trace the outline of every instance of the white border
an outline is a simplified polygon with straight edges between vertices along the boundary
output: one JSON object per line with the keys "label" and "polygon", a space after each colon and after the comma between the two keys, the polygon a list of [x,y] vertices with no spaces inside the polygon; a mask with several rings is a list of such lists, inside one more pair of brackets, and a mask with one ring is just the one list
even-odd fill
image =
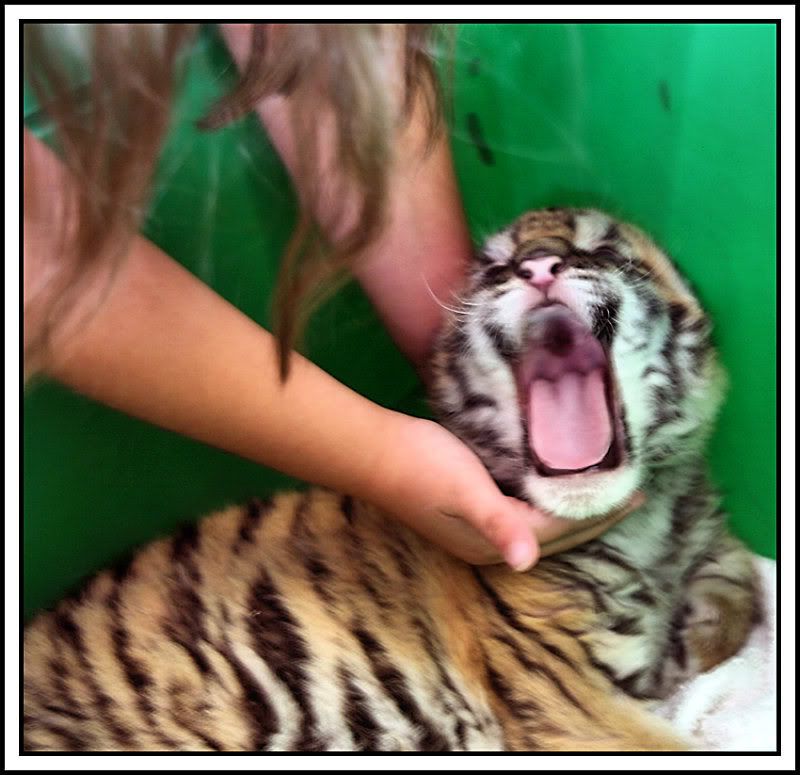
{"label": "white border", "polygon": [[495,5],[391,4],[358,6],[320,4],[298,5],[262,5],[230,4],[173,6],[163,5],[137,5],[117,6],[79,5],[7,5],[6,9],[15,9],[14,17],[33,21],[43,19],[74,20],[113,19],[138,20],[161,19],[190,20],[199,18],[211,20],[295,19],[346,20],[360,19],[433,20],[446,21],[454,17],[467,21],[475,19],[482,21],[573,19],[600,20],[653,20],[670,19],[705,20],[722,19],[727,20],[748,19],[757,20],[788,19],[791,6],[778,4],[766,5],[612,5],[573,5],[501,4]]}
{"label": "white border", "polygon": [[792,7],[790,16],[783,17],[780,40],[780,130],[781,136],[780,157],[781,193],[780,264],[780,318],[779,322],[781,370],[779,377],[780,392],[781,476],[779,574],[781,602],[779,612],[781,662],[781,740],[785,754],[781,758],[795,763],[795,741],[796,681],[795,670],[796,648],[796,429],[796,295],[796,241],[795,224],[796,202],[796,107],[795,103],[796,67],[795,13]]}
{"label": "white border", "polygon": [[[291,768],[344,770],[423,768],[473,770],[537,769],[650,770],[695,768],[709,770],[793,769],[795,764],[795,683],[794,679],[795,635],[794,591],[795,587],[795,406],[795,222],[795,11],[792,5],[676,5],[470,6],[422,5],[352,6],[168,6],[6,5],[5,10],[6,117],[5,354],[6,377],[5,408],[5,514],[5,641],[5,769],[112,770],[134,768],[181,770]],[[154,19],[253,19],[266,14],[275,19],[433,19],[446,21],[457,12],[459,20],[562,19],[781,19],[781,31],[781,331],[781,559],[781,742],[783,750],[781,757],[720,755],[687,756],[606,756],[533,755],[387,757],[383,756],[250,756],[222,757],[178,756],[117,757],[104,755],[28,757],[18,756],[19,724],[18,636],[19,630],[19,352],[19,119],[19,58],[18,21],[52,18],[77,21],[95,18]]]}

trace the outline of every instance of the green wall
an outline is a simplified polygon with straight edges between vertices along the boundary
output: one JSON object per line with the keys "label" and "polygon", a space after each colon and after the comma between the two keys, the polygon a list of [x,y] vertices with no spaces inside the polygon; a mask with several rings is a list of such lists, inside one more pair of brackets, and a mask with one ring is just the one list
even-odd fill
{"label": "green wall", "polygon": [[[733,529],[758,552],[774,557],[776,525],[776,308],[775,27],[768,25],[544,25],[466,25],[459,29],[454,72],[453,151],[470,225],[477,240],[528,208],[561,204],[600,206],[639,223],[668,248],[716,320],[718,342],[733,385],[710,451],[713,471],[725,494]],[[24,401],[23,461],[25,614],[51,603],[86,574],[116,559],[127,549],[217,507],[297,482],[238,458],[126,417],[50,383],[29,388]],[[262,325],[278,259],[294,218],[294,202],[284,170],[254,117],[211,135],[196,131],[192,124],[230,83],[234,73],[225,50],[212,30],[206,30],[194,51],[160,168],[146,235]],[[319,365],[374,401],[410,412],[426,413],[421,388],[357,287],[351,284],[317,313],[306,339],[306,352]],[[26,98],[26,121],[47,136],[34,105]]]}

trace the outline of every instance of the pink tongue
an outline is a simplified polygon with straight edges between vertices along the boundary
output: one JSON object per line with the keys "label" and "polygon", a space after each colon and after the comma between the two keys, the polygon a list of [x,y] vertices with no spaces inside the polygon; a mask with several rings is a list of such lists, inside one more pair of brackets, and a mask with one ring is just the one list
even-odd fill
{"label": "pink tongue", "polygon": [[530,389],[529,412],[529,427],[530,443],[539,460],[550,468],[571,470],[582,469],[600,462],[607,453],[612,441],[611,423],[605,397],[603,369],[596,369],[587,374],[568,371],[556,380],[535,379]]}

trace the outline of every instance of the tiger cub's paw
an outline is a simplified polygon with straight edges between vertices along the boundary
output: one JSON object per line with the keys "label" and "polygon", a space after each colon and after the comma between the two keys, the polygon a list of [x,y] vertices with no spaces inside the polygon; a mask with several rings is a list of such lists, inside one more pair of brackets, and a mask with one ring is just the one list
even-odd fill
{"label": "tiger cub's paw", "polygon": [[752,628],[760,618],[760,591],[751,554],[735,539],[726,537],[718,551],[696,571],[689,584],[681,629],[681,639],[686,650],[691,672],[698,673],[707,671],[736,654],[746,641]]}

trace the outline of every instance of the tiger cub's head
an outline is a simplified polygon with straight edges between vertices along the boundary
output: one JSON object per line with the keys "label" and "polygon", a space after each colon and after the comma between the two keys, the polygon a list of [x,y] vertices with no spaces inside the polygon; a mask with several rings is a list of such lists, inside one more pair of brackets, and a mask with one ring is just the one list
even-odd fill
{"label": "tiger cub's head", "polygon": [[724,391],[725,378],[711,345],[709,320],[664,253],[643,233],[596,210],[549,209],[527,213],[488,240],[475,257],[467,283],[443,329],[433,361],[433,401],[444,424],[476,451],[503,490],[558,515],[580,518],[601,514],[626,501],[655,471],[701,451]]}

